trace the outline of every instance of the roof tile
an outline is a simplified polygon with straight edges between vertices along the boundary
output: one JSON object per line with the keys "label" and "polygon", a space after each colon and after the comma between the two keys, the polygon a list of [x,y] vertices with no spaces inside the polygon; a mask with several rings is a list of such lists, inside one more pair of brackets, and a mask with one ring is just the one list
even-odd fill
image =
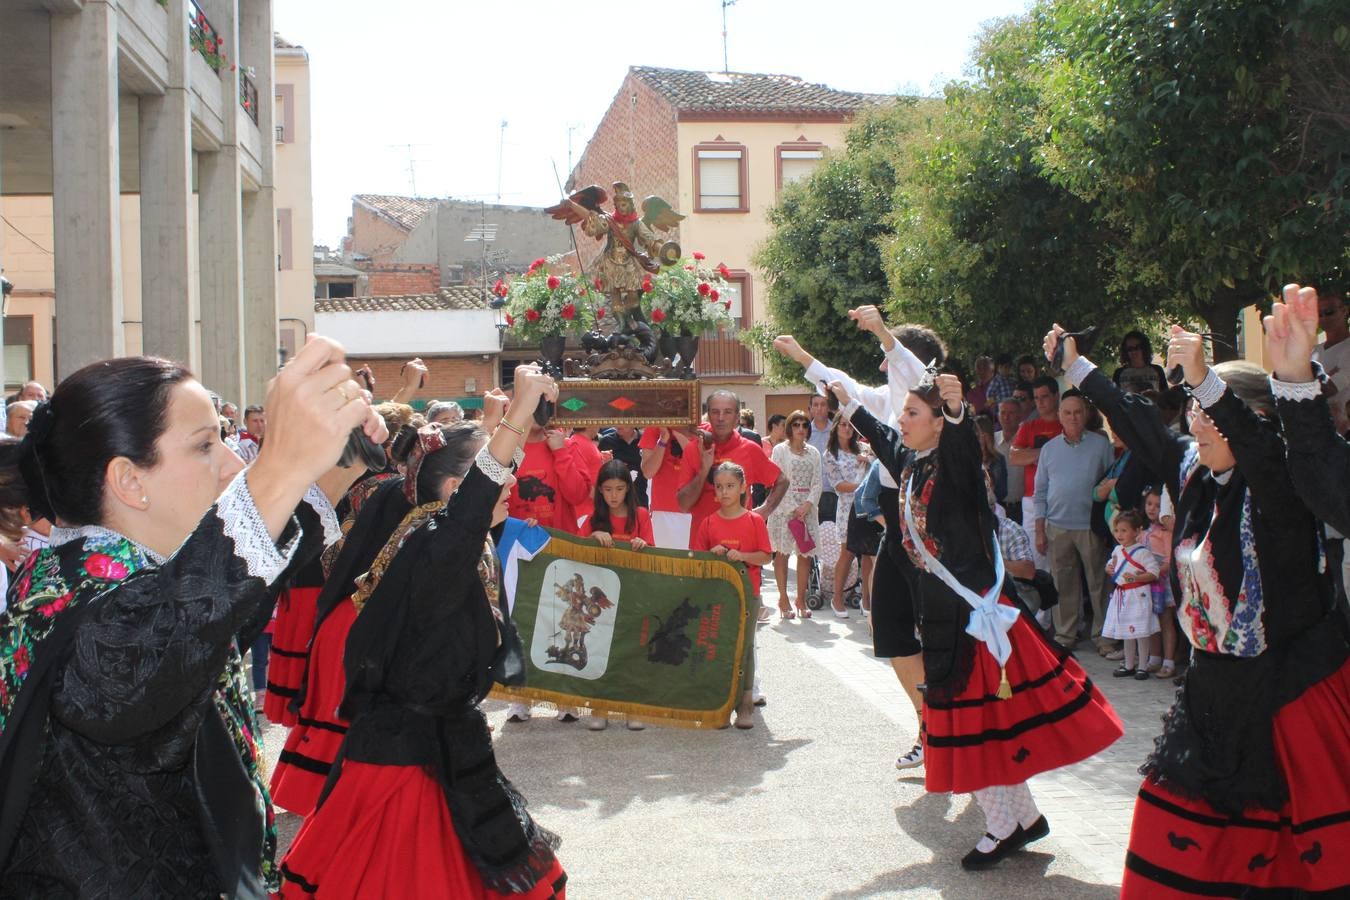
{"label": "roof tile", "polygon": [[438,200],[390,195],[368,194],[357,194],[353,199],[388,219],[403,229],[410,231],[431,211],[435,209]]}
{"label": "roof tile", "polygon": [[320,299],[315,301],[315,313],[435,311],[458,310],[481,310],[489,308],[490,293],[479,286],[456,285],[441,288],[437,293],[390,296],[374,296]]}
{"label": "roof tile", "polygon": [[773,74],[708,72],[635,66],[629,71],[663,96],[679,111],[770,113],[802,112],[847,113],[882,104],[893,99],[892,95],[869,94],[837,90],[824,85],[807,82],[796,76]]}

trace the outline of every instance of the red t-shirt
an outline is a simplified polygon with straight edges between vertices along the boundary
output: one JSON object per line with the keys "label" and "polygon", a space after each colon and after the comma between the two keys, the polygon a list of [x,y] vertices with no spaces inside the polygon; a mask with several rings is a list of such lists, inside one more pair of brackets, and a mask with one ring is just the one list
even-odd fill
{"label": "red t-shirt", "polygon": [[[686,449],[687,456],[675,456],[670,450],[676,439],[672,437],[667,439],[661,465],[654,478],[649,480],[649,495],[650,509],[654,512],[681,512],[677,497],[678,490],[686,484],[689,478],[697,474],[699,458],[695,455],[697,444],[692,442]],[[650,450],[656,448],[660,433],[660,428],[645,428],[639,444],[639,450]]]}
{"label": "red t-shirt", "polygon": [[[705,517],[692,534],[690,550],[707,551],[719,545],[745,553],[761,551],[772,552],[766,523],[759,514],[746,510],[743,514],[732,519],[725,518],[718,512]],[[746,563],[752,590],[757,597],[760,593],[761,581],[761,566]]]}
{"label": "red t-shirt", "polygon": [[[747,492],[750,485],[759,484],[771,488],[780,476],[780,468],[766,455],[761,444],[743,438],[739,433],[733,432],[726,442],[714,446],[713,468],[724,462],[737,463],[745,471]],[[708,479],[704,484],[703,491],[692,510],[691,535],[697,530],[701,520],[717,512],[719,508],[712,481]],[[694,450],[692,445],[685,452]]]}
{"label": "red t-shirt", "polygon": [[563,509],[566,505],[559,492],[559,483],[553,453],[546,441],[526,442],[523,447],[524,459],[515,474],[516,482],[511,489],[508,501],[509,515],[514,518],[525,519],[534,518],[542,525],[570,531],[575,531],[575,521],[567,526]]}
{"label": "red t-shirt", "polygon": [[[640,506],[637,511],[636,521],[632,526],[626,518],[612,517],[610,533],[613,539],[617,541],[630,541],[635,537],[639,538],[651,547],[655,542],[649,510]],[[593,534],[594,515],[590,514],[586,519],[581,528],[581,536],[589,536]]]}
{"label": "red t-shirt", "polygon": [[[1022,424],[1015,435],[1011,446],[1016,449],[1042,448],[1049,440],[1062,433],[1062,427],[1057,418],[1053,420],[1037,418]],[[1024,467],[1024,496],[1033,497],[1035,493],[1035,479],[1037,464]]]}

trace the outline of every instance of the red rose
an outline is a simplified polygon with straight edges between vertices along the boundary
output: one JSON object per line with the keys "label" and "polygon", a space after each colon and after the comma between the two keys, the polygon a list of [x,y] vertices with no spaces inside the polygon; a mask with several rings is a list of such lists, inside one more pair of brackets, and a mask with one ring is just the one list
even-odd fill
{"label": "red rose", "polygon": [[660,323],[666,319],[666,315],[664,311],[658,308],[652,311],[651,317],[654,322]]}
{"label": "red rose", "polygon": [[505,320],[508,328],[514,327],[515,321],[511,314],[507,313],[505,316]]}
{"label": "red rose", "polygon": [[214,41],[208,39],[205,43],[206,48],[209,53],[216,53],[216,45]]}
{"label": "red rose", "polygon": [[707,296],[711,290],[711,286],[706,282],[700,282],[697,287],[697,290],[700,295]]}
{"label": "red rose", "polygon": [[128,576],[128,570],[125,565],[104,554],[94,553],[85,562],[85,569],[92,576],[97,578],[120,581]]}
{"label": "red rose", "polygon": [[720,299],[719,293],[716,289],[712,289],[709,294],[709,300],[714,302]]}
{"label": "red rose", "polygon": [[593,283],[594,287],[597,291],[604,291],[600,280],[598,276],[593,279]]}
{"label": "red rose", "polygon": [[692,255],[693,259],[697,261],[701,261],[707,258],[704,254],[695,250]]}
{"label": "red rose", "polygon": [[540,314],[536,309],[528,309],[525,314],[527,321],[532,322],[539,320]]}
{"label": "red rose", "polygon": [[695,270],[695,266],[691,264],[692,265],[687,265],[683,267],[687,271],[691,271],[691,272]]}
{"label": "red rose", "polygon": [[732,307],[732,304],[730,300],[725,300],[727,301],[723,301],[724,307],[729,313]]}
{"label": "red rose", "polygon": [[723,263],[719,263],[717,270],[723,279],[731,279],[731,274],[729,268]]}
{"label": "red rose", "polygon": [[596,315],[597,319],[603,319],[606,314],[606,309],[603,307],[601,307],[597,310]]}
{"label": "red rose", "polygon": [[561,283],[560,277],[549,275],[546,284],[550,290],[556,289]]}
{"label": "red rose", "polygon": [[647,293],[653,291],[653,285],[650,277],[644,278],[641,288],[642,292]]}
{"label": "red rose", "polygon": [[501,279],[498,279],[493,286],[492,291],[497,297],[505,297],[508,292],[508,288]]}
{"label": "red rose", "polygon": [[564,320],[572,321],[575,318],[577,310],[575,305],[569,303],[562,307],[561,315]]}

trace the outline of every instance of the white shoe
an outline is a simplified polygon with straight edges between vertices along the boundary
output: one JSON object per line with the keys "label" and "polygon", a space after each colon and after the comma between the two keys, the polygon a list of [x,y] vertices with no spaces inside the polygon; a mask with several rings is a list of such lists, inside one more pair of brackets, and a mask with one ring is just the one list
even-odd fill
{"label": "white shoe", "polygon": [[897,759],[896,764],[897,769],[904,770],[918,767],[923,765],[924,761],[924,751],[922,743],[920,742],[915,744],[911,750]]}
{"label": "white shoe", "polygon": [[531,717],[530,707],[523,703],[513,702],[508,705],[507,714],[507,722],[523,722],[529,720]]}
{"label": "white shoe", "polygon": [[587,729],[593,731],[604,731],[608,726],[608,718],[592,714],[587,720]]}
{"label": "white shoe", "polygon": [[832,608],[835,617],[839,619],[850,619],[850,614],[847,608],[841,610]]}
{"label": "white shoe", "polygon": [[631,718],[626,721],[626,728],[631,731],[640,731],[645,730],[645,725],[639,720],[631,719]]}

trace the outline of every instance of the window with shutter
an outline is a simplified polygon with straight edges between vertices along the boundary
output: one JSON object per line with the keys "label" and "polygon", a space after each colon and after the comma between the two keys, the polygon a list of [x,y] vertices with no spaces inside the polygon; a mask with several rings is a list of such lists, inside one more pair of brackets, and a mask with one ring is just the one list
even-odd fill
{"label": "window with shutter", "polygon": [[746,189],[746,151],[744,146],[719,142],[695,147],[695,181],[697,197],[696,211],[731,212],[748,212]]}
{"label": "window with shutter", "polygon": [[807,178],[823,158],[824,146],[820,144],[801,141],[788,145],[780,145],[776,150],[777,184],[779,191],[785,185]]}

